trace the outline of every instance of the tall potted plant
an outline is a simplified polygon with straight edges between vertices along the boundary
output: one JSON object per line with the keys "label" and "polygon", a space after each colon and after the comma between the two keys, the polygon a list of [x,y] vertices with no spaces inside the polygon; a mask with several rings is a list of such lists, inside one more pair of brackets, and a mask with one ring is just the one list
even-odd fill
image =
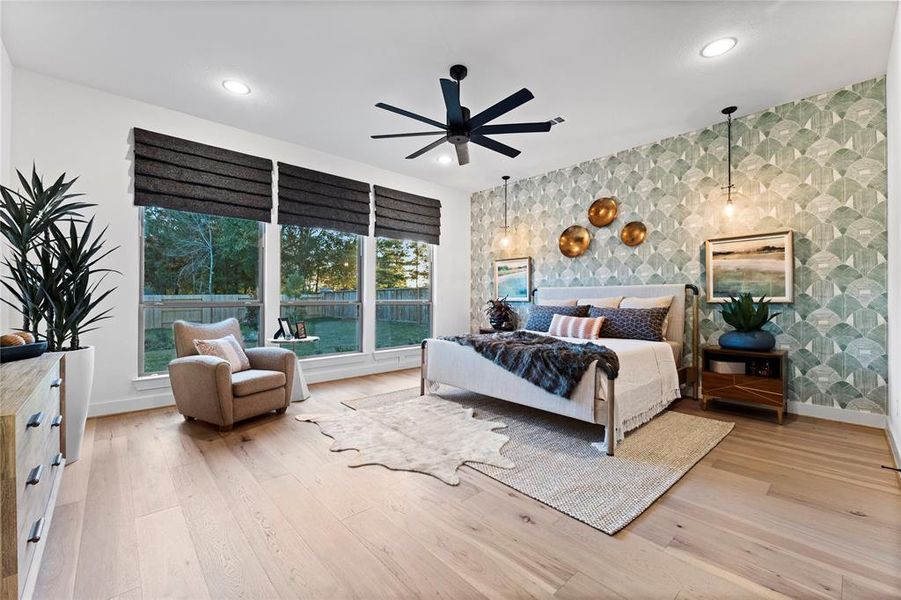
{"label": "tall potted plant", "polygon": [[719,344],[722,348],[731,349],[759,351],[769,351],[775,346],[776,340],[772,334],[761,328],[780,313],[769,314],[769,302],[762,296],[759,302],[755,303],[751,293],[743,293],[737,299],[730,296],[730,300],[722,306],[721,313],[725,322],[735,328],[735,331],[726,332],[719,337]]}
{"label": "tall potted plant", "polygon": [[24,193],[0,186],[0,230],[11,249],[10,256],[3,261],[8,273],[2,283],[14,300],[2,300],[23,315],[22,330],[47,340],[48,350],[66,352],[66,455],[68,463],[78,459],[93,384],[94,362],[94,346],[82,346],[81,335],[95,329],[100,321],[110,318],[110,308],[101,311],[99,306],[116,288],[100,289],[105,278],[112,270],[99,267],[99,263],[117,248],[104,249],[106,228],[95,234],[93,217],[86,221],[82,211],[94,205],[72,199],[80,195],[67,193],[76,180],[65,181],[65,173],[46,189],[34,167],[31,180],[18,173]]}

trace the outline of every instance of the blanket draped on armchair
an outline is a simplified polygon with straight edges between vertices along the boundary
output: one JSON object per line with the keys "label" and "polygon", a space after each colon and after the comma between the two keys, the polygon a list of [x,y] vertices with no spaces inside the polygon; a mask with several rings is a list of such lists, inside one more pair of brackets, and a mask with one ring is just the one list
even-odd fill
{"label": "blanket draped on armchair", "polygon": [[569,398],[584,374],[595,360],[610,378],[615,378],[619,371],[619,363],[617,355],[607,347],[592,343],[578,344],[551,337],[524,331],[514,331],[494,334],[469,334],[441,338],[472,348],[481,355],[505,369],[555,395]]}

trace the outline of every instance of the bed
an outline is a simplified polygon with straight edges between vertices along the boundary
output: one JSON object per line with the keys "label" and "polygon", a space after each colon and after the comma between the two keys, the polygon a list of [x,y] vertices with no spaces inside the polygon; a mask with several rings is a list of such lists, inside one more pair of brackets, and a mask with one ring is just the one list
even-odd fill
{"label": "bed", "polygon": [[[692,285],[672,284],[590,287],[547,287],[534,290],[534,299],[548,304],[557,301],[622,296],[648,298],[673,295],[663,342],[602,338],[595,341],[615,351],[620,360],[619,376],[607,372],[596,362],[589,367],[569,398],[554,395],[486,359],[470,347],[443,339],[428,339],[422,342],[421,390],[423,394],[444,384],[596,424],[605,426],[604,441],[592,445],[610,456],[614,455],[616,445],[627,432],[649,421],[681,395],[681,385],[690,386],[692,397],[697,397],[698,289]],[[584,339],[559,338],[576,343],[587,343]],[[686,330],[686,314],[691,322],[691,328]]]}

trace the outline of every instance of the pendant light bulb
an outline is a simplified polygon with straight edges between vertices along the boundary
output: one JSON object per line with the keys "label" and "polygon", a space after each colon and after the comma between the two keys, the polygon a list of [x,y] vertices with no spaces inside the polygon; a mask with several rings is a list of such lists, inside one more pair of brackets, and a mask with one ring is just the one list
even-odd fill
{"label": "pendant light bulb", "polygon": [[723,211],[725,216],[729,217],[733,216],[734,212],[734,205],[732,200],[728,199],[724,207]]}
{"label": "pendant light bulb", "polygon": [[507,205],[508,181],[511,177],[507,175],[502,176],[504,183],[504,219],[502,236],[499,241],[499,246],[503,249],[509,248],[512,244],[512,239],[510,235],[510,228],[508,224]]}
{"label": "pendant light bulb", "polygon": [[512,241],[508,233],[505,231],[499,242],[500,247],[505,249],[510,247]]}

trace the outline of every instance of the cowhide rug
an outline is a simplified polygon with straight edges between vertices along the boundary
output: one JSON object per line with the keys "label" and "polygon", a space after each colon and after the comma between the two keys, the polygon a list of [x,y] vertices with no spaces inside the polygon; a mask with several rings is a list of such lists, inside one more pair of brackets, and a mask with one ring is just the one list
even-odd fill
{"label": "cowhide rug", "polygon": [[510,438],[492,431],[506,427],[505,423],[474,419],[472,409],[435,397],[427,395],[386,405],[333,414],[297,415],[296,420],[318,423],[322,433],[335,439],[330,451],[359,450],[359,455],[350,467],[378,464],[390,469],[422,472],[433,476],[450,485],[458,485],[457,469],[464,463],[475,462],[509,470],[515,466],[512,460],[500,454],[500,450]]}

